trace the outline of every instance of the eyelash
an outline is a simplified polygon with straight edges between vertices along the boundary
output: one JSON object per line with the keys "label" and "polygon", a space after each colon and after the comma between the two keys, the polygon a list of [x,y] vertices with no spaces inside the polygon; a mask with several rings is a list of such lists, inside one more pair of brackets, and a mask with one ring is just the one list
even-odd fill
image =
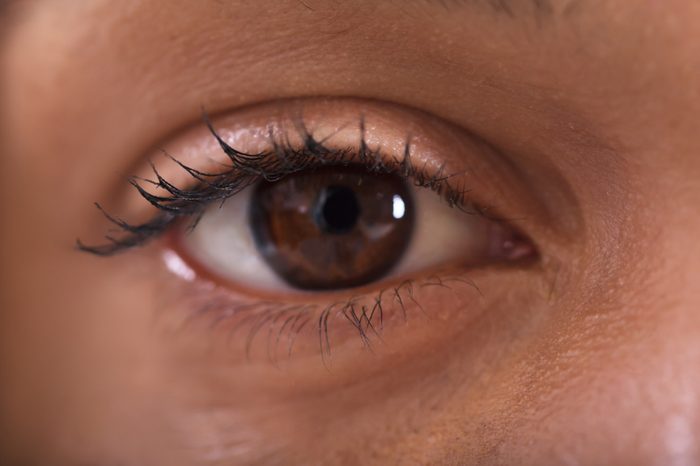
{"label": "eyelash", "polygon": [[[140,224],[131,224],[110,214],[96,202],[97,209],[122,232],[120,238],[105,234],[106,244],[90,246],[77,239],[77,249],[98,256],[110,256],[143,245],[165,233],[181,218],[190,218],[189,228],[194,229],[208,206],[214,202],[222,202],[262,180],[273,182],[290,175],[319,167],[361,165],[370,174],[393,174],[410,181],[416,187],[429,189],[441,197],[449,206],[471,215],[481,215],[492,221],[500,221],[485,208],[467,201],[468,189],[455,187],[450,180],[457,175],[444,175],[444,166],[428,174],[425,166],[418,167],[412,163],[410,137],[406,138],[402,158],[395,157],[387,158],[380,148],[371,149],[366,141],[364,118],[359,119],[360,139],[357,147],[339,150],[326,147],[323,140],[316,140],[300,119],[294,124],[302,143],[296,148],[285,133],[275,139],[272,128],[268,131],[271,149],[257,154],[246,154],[228,145],[215,130],[205,112],[202,120],[231,163],[220,173],[206,173],[184,164],[163,150],[165,154],[195,181],[194,187],[182,190],[166,180],[151,162],[154,179],[131,177],[129,182],[145,200],[160,212],[150,220]],[[184,324],[208,314],[211,318],[209,327],[213,329],[227,322],[230,328],[229,339],[241,326],[250,325],[244,350],[249,360],[253,340],[268,326],[267,354],[274,364],[280,341],[287,332],[289,358],[296,338],[309,323],[316,319],[320,357],[327,366],[331,354],[329,317],[344,317],[356,330],[364,347],[372,351],[372,338],[381,339],[385,313],[398,314],[405,321],[412,306],[425,315],[425,311],[413,292],[427,287],[439,287],[454,293],[453,283],[461,283],[481,296],[481,292],[475,283],[458,275],[443,275],[416,280],[410,279],[388,285],[378,291],[342,298],[329,305],[314,303],[237,302],[225,294],[219,299],[212,295],[212,288],[204,293],[205,303],[193,303],[194,310]],[[144,184],[166,190],[168,196],[159,196],[146,191]]]}
{"label": "eyelash", "polygon": [[[165,233],[180,218],[191,218],[189,229],[195,228],[207,206],[214,202],[222,202],[262,180],[273,182],[290,175],[318,167],[346,167],[352,165],[361,165],[370,174],[392,174],[411,181],[415,187],[429,189],[442,197],[448,205],[469,214],[487,215],[487,209],[467,202],[466,195],[469,189],[453,187],[448,181],[455,175],[444,175],[443,166],[430,175],[424,167],[417,167],[412,163],[410,137],[406,139],[402,158],[393,157],[389,159],[382,154],[381,148],[371,149],[366,142],[364,119],[360,118],[359,126],[361,134],[358,147],[339,150],[326,148],[323,141],[316,140],[301,120],[296,121],[296,128],[302,141],[301,147],[294,147],[287,137],[275,138],[271,128],[269,132],[270,150],[255,154],[241,152],[230,146],[220,137],[205,112],[203,122],[231,163],[222,173],[206,173],[184,164],[163,150],[164,154],[185,171],[197,182],[191,189],[180,189],[161,176],[155,165],[150,163],[155,179],[132,177],[128,181],[148,203],[158,209],[159,213],[149,221],[139,224],[132,224],[107,212],[99,203],[94,203],[101,213],[124,234],[120,237],[105,235],[107,243],[99,245],[88,245],[77,239],[76,244],[78,250],[100,256],[110,256],[132,248],[141,246]],[[169,196],[160,196],[149,192],[143,184],[166,190]]]}
{"label": "eyelash", "polygon": [[252,303],[232,301],[225,295],[219,299],[211,296],[212,290],[208,290],[205,304],[193,304],[196,309],[182,325],[191,325],[195,320],[208,316],[208,328],[211,332],[226,324],[228,342],[232,341],[241,327],[249,327],[245,340],[244,352],[248,361],[252,360],[252,349],[255,338],[266,331],[265,354],[272,364],[277,365],[280,361],[278,357],[281,341],[287,337],[287,359],[291,358],[296,339],[309,324],[315,321],[319,354],[324,365],[329,368],[332,354],[329,321],[332,316],[341,317],[356,330],[363,347],[373,353],[374,341],[383,343],[382,333],[384,328],[385,314],[397,316],[405,323],[412,309],[430,318],[416,296],[416,291],[431,287],[441,288],[453,293],[457,293],[456,286],[463,286],[480,297],[484,297],[476,283],[459,275],[442,274],[429,276],[419,280],[408,279],[383,288],[377,292],[350,296],[327,305],[303,303],[284,304],[277,302],[261,301]]}

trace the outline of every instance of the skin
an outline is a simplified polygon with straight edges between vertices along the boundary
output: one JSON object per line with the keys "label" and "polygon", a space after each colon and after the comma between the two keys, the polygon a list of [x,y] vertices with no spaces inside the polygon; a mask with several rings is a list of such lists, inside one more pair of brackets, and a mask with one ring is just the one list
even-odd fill
{"label": "skin", "polygon": [[[607,0],[510,3],[505,10],[488,2],[296,1],[37,1],[8,4],[0,39],[0,162],[0,463],[9,464],[641,464],[687,465],[700,463],[700,251],[696,241],[700,228],[700,3],[689,0],[629,2]],[[105,260],[75,251],[74,238],[100,238],[106,223],[91,203],[97,200],[126,216],[149,213],[123,181],[130,174],[148,173],[148,158],[161,146],[183,147],[205,133],[199,120],[203,106],[221,126],[252,121],[246,108],[287,98],[353,98],[340,106],[381,114],[386,105],[399,107],[385,126],[427,128],[419,119],[438,120],[498,148],[509,169],[483,168],[489,181],[475,181],[475,194],[494,200],[539,249],[538,263],[525,266],[474,267],[464,272],[479,285],[482,297],[465,288],[421,296],[431,318],[389,319],[382,344],[373,353],[339,329],[331,368],[320,362],[313,331],[301,339],[298,356],[277,367],[262,358],[246,361],[238,341],[201,323],[179,330],[190,292],[162,263],[163,241]],[[439,130],[419,134],[437,157],[487,159],[472,143],[455,148]]]}

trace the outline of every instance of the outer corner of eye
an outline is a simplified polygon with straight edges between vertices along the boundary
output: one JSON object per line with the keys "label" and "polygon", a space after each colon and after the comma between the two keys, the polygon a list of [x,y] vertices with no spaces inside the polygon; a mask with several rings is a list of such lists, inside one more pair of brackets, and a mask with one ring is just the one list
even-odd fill
{"label": "outer corner of eye", "polygon": [[226,200],[208,207],[194,229],[179,229],[176,234],[178,247],[186,258],[213,279],[250,294],[261,293],[327,292],[371,285],[388,278],[415,274],[444,265],[472,267],[495,261],[519,260],[533,253],[532,243],[505,226],[478,215],[466,215],[459,209],[450,208],[434,191],[419,187],[399,174],[376,173],[359,166],[331,166],[290,175],[274,182],[260,181]]}

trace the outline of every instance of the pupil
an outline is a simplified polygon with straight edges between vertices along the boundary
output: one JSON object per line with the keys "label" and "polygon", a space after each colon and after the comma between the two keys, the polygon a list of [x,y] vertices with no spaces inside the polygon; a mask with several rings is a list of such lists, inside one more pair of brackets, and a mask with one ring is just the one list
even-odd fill
{"label": "pupil", "polygon": [[357,198],[352,189],[342,186],[331,186],[324,189],[321,193],[317,208],[317,223],[321,230],[327,233],[336,234],[341,234],[350,232],[355,226],[360,214],[360,210]]}

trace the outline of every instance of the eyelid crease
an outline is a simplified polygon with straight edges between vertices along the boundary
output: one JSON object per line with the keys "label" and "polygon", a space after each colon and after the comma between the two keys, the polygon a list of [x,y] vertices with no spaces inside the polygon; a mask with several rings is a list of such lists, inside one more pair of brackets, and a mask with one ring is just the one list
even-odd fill
{"label": "eyelid crease", "polygon": [[[317,140],[308,129],[301,118],[295,120],[294,125],[301,142],[300,147],[295,146],[285,134],[276,138],[271,127],[268,133],[270,149],[254,154],[242,152],[230,146],[217,132],[204,111],[203,122],[227,158],[226,170],[216,173],[200,171],[179,161],[163,149],[164,154],[196,181],[195,187],[190,189],[180,189],[162,176],[153,163],[150,164],[154,179],[131,177],[129,183],[143,199],[158,210],[158,214],[144,223],[133,224],[112,215],[96,204],[106,219],[122,233],[119,237],[105,235],[105,244],[89,245],[77,239],[76,245],[78,250],[100,256],[110,256],[132,248],[144,245],[164,232],[179,219],[190,217],[189,229],[195,228],[205,209],[212,202],[222,202],[261,180],[273,182],[290,175],[318,167],[361,165],[370,173],[398,175],[411,180],[414,186],[429,189],[441,196],[451,206],[471,215],[482,215],[493,220],[500,220],[485,209],[468,202],[467,197],[469,190],[464,186],[458,188],[449,183],[455,175],[444,175],[444,164],[430,175],[424,166],[418,167],[412,161],[410,136],[405,140],[402,157],[386,158],[381,148],[371,149],[366,139],[365,119],[361,115],[359,123],[360,140],[356,148],[330,149],[325,144],[329,137]],[[146,189],[147,185],[164,190],[168,195],[157,195]]]}

